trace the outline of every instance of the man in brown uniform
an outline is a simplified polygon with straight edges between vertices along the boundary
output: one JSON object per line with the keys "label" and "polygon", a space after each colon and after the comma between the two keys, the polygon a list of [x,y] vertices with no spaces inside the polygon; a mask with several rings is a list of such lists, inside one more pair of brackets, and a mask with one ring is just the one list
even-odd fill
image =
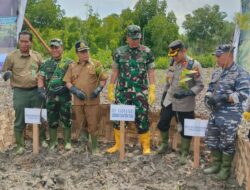
{"label": "man in brown uniform", "polygon": [[100,97],[99,95],[106,83],[107,77],[103,70],[101,63],[95,60],[90,59],[89,51],[88,50],[89,48],[85,41],[80,41],[75,44],[76,53],[79,59],[77,63],[70,65],[68,70],[65,75],[64,80],[67,86],[73,95],[73,103],[74,107],[73,112],[75,113],[76,125],[82,127],[83,132],[83,136],[87,142],[90,133],[91,143],[90,148],[92,153],[96,153],[98,151],[97,146],[97,134],[98,130],[97,126],[100,117],[99,112]]}
{"label": "man in brown uniform", "polygon": [[[24,148],[24,142],[23,131],[26,125],[24,119],[24,109],[33,107],[40,108],[42,102],[38,99],[37,84],[37,73],[42,62],[42,58],[39,53],[31,50],[32,40],[32,33],[25,31],[19,32],[19,49],[12,51],[14,52],[9,53],[4,63],[2,71],[4,71],[3,78],[6,82],[10,78],[10,83],[13,88],[13,102],[15,113],[14,129],[17,147],[16,154],[23,154],[25,149]],[[40,128],[40,132],[42,135],[42,145],[47,146],[45,139],[45,132],[44,128]]]}

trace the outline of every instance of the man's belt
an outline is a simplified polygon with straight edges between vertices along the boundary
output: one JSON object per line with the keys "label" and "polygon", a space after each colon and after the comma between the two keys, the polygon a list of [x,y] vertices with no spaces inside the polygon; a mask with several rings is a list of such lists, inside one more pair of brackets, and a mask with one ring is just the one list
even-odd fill
{"label": "man's belt", "polygon": [[26,88],[14,87],[14,88],[22,90],[26,90],[29,91],[37,89],[37,86],[35,86],[33,87]]}

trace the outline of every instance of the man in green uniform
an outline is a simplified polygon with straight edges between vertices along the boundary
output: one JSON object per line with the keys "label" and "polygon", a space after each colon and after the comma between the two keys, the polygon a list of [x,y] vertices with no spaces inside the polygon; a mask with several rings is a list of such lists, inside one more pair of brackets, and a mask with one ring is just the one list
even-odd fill
{"label": "man in green uniform", "polygon": [[[135,113],[136,114],[135,123],[137,127],[139,135],[139,139],[143,149],[143,154],[150,154],[150,136],[149,129],[148,110],[149,104],[153,104],[155,100],[155,87],[154,64],[154,57],[150,49],[145,46],[140,44],[141,34],[141,30],[139,26],[135,25],[130,25],[127,29],[127,39],[128,45],[123,46],[117,49],[113,57],[114,62],[112,68],[112,73],[110,83],[108,89],[108,96],[111,101],[115,100],[115,104],[135,105],[136,108]],[[109,153],[113,153],[118,151],[120,147],[120,139],[119,122],[115,122],[114,125],[115,145],[106,151]],[[114,95],[114,86],[117,80],[117,82],[115,91]],[[148,78],[150,84],[148,89]]]}
{"label": "man in green uniform", "polygon": [[64,146],[65,150],[71,150],[71,96],[69,91],[65,85],[63,78],[68,68],[70,63],[73,63],[73,61],[67,58],[63,58],[63,42],[59,39],[53,39],[50,41],[51,53],[52,57],[44,62],[39,71],[38,84],[38,88],[40,97],[46,100],[46,106],[48,114],[48,122],[49,126],[50,142],[49,146],[50,150],[54,150],[58,144],[57,139],[57,129],[60,123],[64,130]]}
{"label": "man in green uniform", "polygon": [[[2,71],[4,71],[3,78],[6,82],[10,78],[10,84],[13,89],[13,102],[15,113],[14,130],[17,147],[16,154],[23,154],[25,149],[24,146],[24,141],[23,132],[26,125],[24,119],[24,112],[25,108],[40,108],[42,103],[38,98],[37,85],[37,73],[42,62],[42,58],[39,53],[31,50],[32,40],[32,34],[27,31],[23,31],[19,33],[19,49],[9,53],[4,63]],[[43,127],[41,127],[40,130],[42,145],[45,146],[47,145],[45,139],[45,131]]]}

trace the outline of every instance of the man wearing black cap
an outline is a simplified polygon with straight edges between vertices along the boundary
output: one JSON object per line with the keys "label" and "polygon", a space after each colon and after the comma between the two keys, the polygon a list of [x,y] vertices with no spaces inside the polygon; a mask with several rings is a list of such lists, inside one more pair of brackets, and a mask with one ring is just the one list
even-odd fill
{"label": "man wearing black cap", "polygon": [[157,126],[161,133],[162,143],[158,150],[158,153],[163,153],[167,150],[169,137],[168,131],[170,127],[170,123],[173,116],[177,119],[178,129],[180,132],[182,137],[181,144],[181,154],[180,163],[185,164],[189,150],[190,144],[192,137],[186,136],[184,134],[184,119],[194,119],[195,97],[204,87],[202,80],[201,73],[201,66],[198,62],[187,56],[185,47],[182,41],[177,40],[172,42],[169,46],[169,50],[168,54],[172,59],[172,65],[168,68],[166,85],[164,91],[162,99],[162,103],[161,116]]}
{"label": "man wearing black cap", "polygon": [[217,174],[214,179],[221,180],[226,180],[230,174],[231,162],[232,162],[235,150],[235,144],[237,128],[241,120],[242,111],[242,102],[246,100],[250,93],[250,81],[249,74],[234,62],[233,56],[234,46],[227,44],[219,45],[215,52],[216,59],[219,69],[214,72],[205,97],[205,105],[212,111],[209,120],[206,133],[205,141],[208,147],[211,151],[213,161],[210,167],[204,170],[204,173],[209,174]]}
{"label": "man wearing black cap", "polygon": [[69,65],[74,62],[70,59],[63,57],[63,44],[61,39],[55,38],[50,41],[51,55],[52,57],[44,62],[39,70],[38,83],[39,96],[46,100],[46,106],[48,114],[48,119],[50,140],[49,149],[53,151],[58,144],[57,139],[57,129],[59,125],[59,121],[64,131],[64,146],[65,150],[71,150],[71,96],[69,91],[65,85],[63,78],[69,66]]}
{"label": "man wearing black cap", "polygon": [[100,117],[99,107],[100,103],[100,93],[105,85],[108,77],[99,61],[91,59],[89,53],[89,48],[86,42],[80,41],[75,44],[75,48],[79,61],[76,63],[70,65],[68,70],[63,79],[66,83],[66,85],[70,91],[73,95],[73,114],[74,112],[77,127],[81,128],[82,132],[82,141],[88,142],[90,136],[90,142],[89,147],[92,153],[94,154],[98,153],[97,141],[98,125]]}

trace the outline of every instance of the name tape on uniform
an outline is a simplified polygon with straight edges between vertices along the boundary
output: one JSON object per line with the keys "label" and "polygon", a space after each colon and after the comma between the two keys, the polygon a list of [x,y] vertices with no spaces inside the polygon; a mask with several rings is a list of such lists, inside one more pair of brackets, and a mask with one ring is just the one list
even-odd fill
{"label": "name tape on uniform", "polygon": [[[25,123],[28,124],[41,124],[40,119],[40,117],[41,109],[37,108],[25,108]],[[42,116],[46,121],[47,119],[47,109],[42,109]]]}
{"label": "name tape on uniform", "polygon": [[208,120],[194,119],[185,119],[184,122],[184,135],[188,136],[192,136],[203,137],[205,136],[205,132],[208,124]]}
{"label": "name tape on uniform", "polygon": [[135,106],[133,105],[117,105],[111,104],[110,111],[110,120],[115,121],[134,121],[135,119]]}

